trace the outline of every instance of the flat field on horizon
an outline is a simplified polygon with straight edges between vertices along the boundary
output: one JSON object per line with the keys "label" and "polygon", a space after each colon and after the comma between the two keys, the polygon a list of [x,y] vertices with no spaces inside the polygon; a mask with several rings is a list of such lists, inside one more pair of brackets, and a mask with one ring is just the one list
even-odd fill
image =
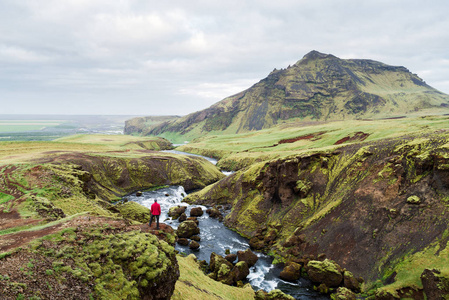
{"label": "flat field on horizon", "polygon": [[83,115],[0,115],[0,141],[48,141],[70,135],[82,133],[105,134],[122,134],[123,132],[125,121],[133,117],[125,115],[121,116]]}

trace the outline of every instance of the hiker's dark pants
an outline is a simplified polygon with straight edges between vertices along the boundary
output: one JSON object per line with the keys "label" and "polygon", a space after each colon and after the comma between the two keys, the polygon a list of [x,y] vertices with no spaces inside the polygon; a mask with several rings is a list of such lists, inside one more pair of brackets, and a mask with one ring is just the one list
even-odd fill
{"label": "hiker's dark pants", "polygon": [[157,225],[157,229],[159,229],[159,219],[160,215],[151,215],[149,223],[150,228],[153,220],[153,217],[155,217]]}

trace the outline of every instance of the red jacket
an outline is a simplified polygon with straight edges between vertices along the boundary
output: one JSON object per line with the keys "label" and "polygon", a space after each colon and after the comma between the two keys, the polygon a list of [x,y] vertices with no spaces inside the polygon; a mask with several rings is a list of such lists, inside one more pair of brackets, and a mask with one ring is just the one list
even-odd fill
{"label": "red jacket", "polygon": [[151,205],[151,210],[150,208],[152,215],[159,215],[161,214],[161,210],[160,205],[156,202]]}

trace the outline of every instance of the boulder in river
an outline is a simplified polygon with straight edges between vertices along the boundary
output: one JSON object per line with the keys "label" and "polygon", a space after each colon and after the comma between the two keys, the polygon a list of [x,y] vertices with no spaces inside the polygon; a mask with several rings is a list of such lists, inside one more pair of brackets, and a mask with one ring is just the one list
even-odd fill
{"label": "boulder in river", "polygon": [[250,249],[246,249],[245,251],[238,251],[237,254],[239,263],[241,261],[245,261],[248,265],[250,267],[254,266],[258,260],[258,259],[257,255],[253,253]]}
{"label": "boulder in river", "polygon": [[176,206],[170,207],[168,214],[168,216],[172,217],[173,221],[174,220],[179,218],[181,214],[185,212],[186,208],[185,206],[178,206],[180,205]]}
{"label": "boulder in river", "polygon": [[141,195],[143,194],[142,191],[137,191],[136,194],[137,197],[143,196]]}
{"label": "boulder in river", "polygon": [[200,248],[200,244],[196,241],[192,240],[191,242],[190,240],[189,247],[190,249],[195,250]]}
{"label": "boulder in river", "polygon": [[178,238],[177,242],[179,245],[186,246],[189,244],[189,240],[186,238]]}
{"label": "boulder in river", "polygon": [[287,281],[293,282],[297,280],[301,277],[301,265],[297,263],[293,262],[289,262],[280,273],[280,278]]}
{"label": "boulder in river", "polygon": [[200,233],[200,229],[199,229],[197,224],[193,221],[188,220],[183,222],[178,226],[177,233],[178,237],[183,238],[189,238],[192,236]]}
{"label": "boulder in river", "polygon": [[241,261],[236,264],[232,270],[232,276],[234,280],[234,282],[242,281],[246,279],[250,272],[249,273],[249,268],[247,263],[243,261]]}
{"label": "boulder in river", "polygon": [[199,225],[199,221],[198,221],[197,217],[188,217],[187,220],[193,221],[198,225]]}
{"label": "boulder in river", "polygon": [[343,280],[343,276],[340,267],[335,263],[328,259],[323,260],[325,261],[320,261],[312,260],[307,263],[307,273],[310,279],[314,282],[319,283],[323,283],[329,287],[338,287]]}
{"label": "boulder in river", "polygon": [[183,222],[187,220],[187,217],[185,213],[183,213],[179,216],[178,220],[179,222]]}
{"label": "boulder in river", "polygon": [[190,214],[191,217],[197,217],[202,216],[204,212],[203,211],[201,207],[195,207],[191,209]]}
{"label": "boulder in river", "polygon": [[231,275],[231,270],[232,270],[234,266],[229,262],[221,256],[213,252],[212,251],[210,258],[210,262],[209,267],[212,273],[208,276],[218,281],[220,281],[226,284],[232,284],[233,282],[233,278]]}
{"label": "boulder in river", "polygon": [[220,218],[222,219],[223,217],[220,211],[216,208],[210,208],[206,210],[206,214],[207,212],[211,218],[216,218],[220,219]]}
{"label": "boulder in river", "polygon": [[237,254],[229,254],[225,256],[225,259],[231,263],[233,263],[237,258]]}
{"label": "boulder in river", "polygon": [[200,236],[196,235],[192,236],[191,235],[190,239],[198,242],[201,240]]}

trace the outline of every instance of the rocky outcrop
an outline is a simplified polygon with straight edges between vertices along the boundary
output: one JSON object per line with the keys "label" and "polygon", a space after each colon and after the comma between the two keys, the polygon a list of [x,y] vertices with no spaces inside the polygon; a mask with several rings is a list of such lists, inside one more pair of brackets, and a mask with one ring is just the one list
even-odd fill
{"label": "rocky outcrop", "polygon": [[430,270],[426,268],[421,275],[421,279],[423,286],[424,292],[428,299],[447,299],[449,296],[449,277],[442,276],[440,271],[435,269]]}
{"label": "rocky outcrop", "polygon": [[[67,299],[85,299],[87,294],[96,299],[170,299],[174,291],[176,282],[180,275],[175,249],[171,245],[152,234],[141,231],[147,229],[142,225],[129,226],[122,220],[84,215],[68,221],[67,227],[62,232],[57,230],[43,239],[34,241],[33,249],[27,247],[19,249],[7,258],[0,257],[0,274],[10,274],[0,281],[0,293],[3,299],[33,298],[38,294],[50,299],[62,298]],[[24,276],[23,271],[19,271],[20,266],[24,265],[33,276]]]}
{"label": "rocky outcrop", "polygon": [[77,153],[68,153],[55,156],[48,156],[43,159],[42,163],[64,164],[74,166],[78,172],[85,174],[78,179],[82,182],[84,192],[91,198],[95,198],[95,196],[108,201],[135,191],[159,186],[174,185],[182,185],[187,190],[202,188],[224,177],[224,175],[212,164],[203,158],[195,157],[184,157],[180,156],[154,153],[145,156],[133,158],[125,157],[115,157]]}

